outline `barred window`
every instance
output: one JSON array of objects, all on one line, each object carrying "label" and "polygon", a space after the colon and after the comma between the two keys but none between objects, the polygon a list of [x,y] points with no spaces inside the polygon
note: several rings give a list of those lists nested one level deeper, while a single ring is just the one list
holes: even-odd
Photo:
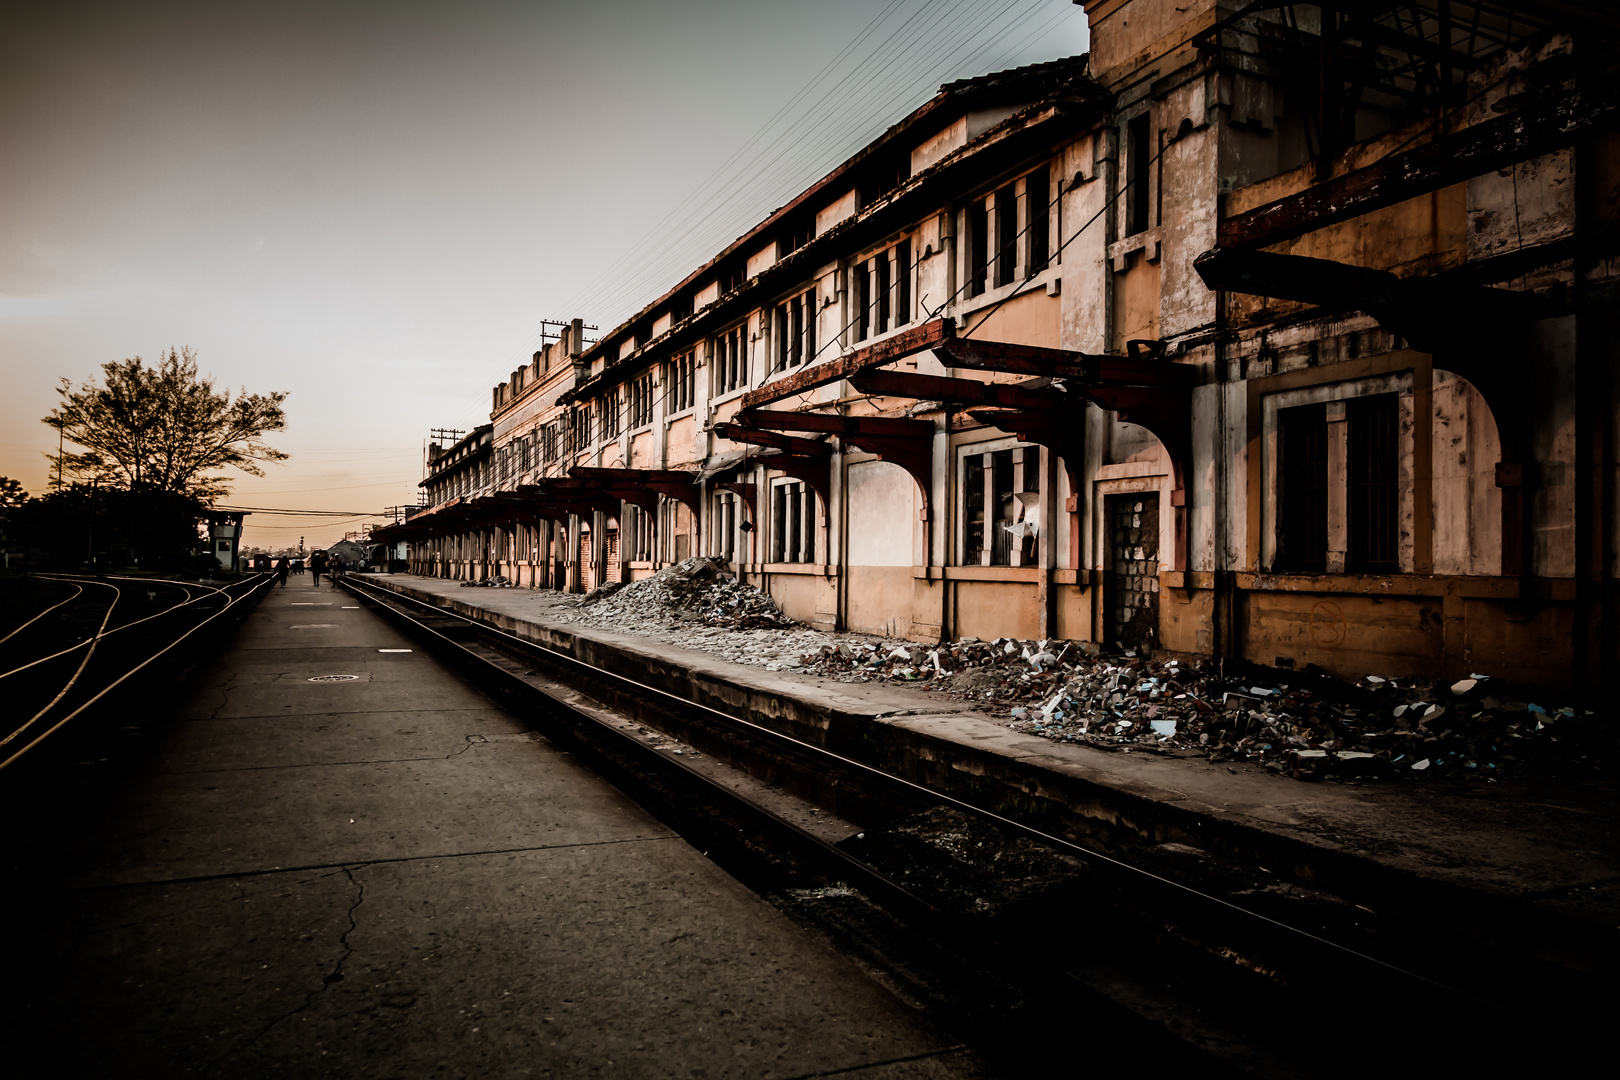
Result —
[{"label": "barred window", "polygon": [[1034,447],[1010,447],[966,454],[960,459],[962,531],[960,565],[1023,566],[1035,565],[1038,549],[1033,530],[1019,528],[1019,523],[1030,519],[1032,508],[1038,505],[1041,488],[1040,454]]},{"label": "barred window", "polygon": [[774,332],[777,352],[775,370],[779,371],[799,366],[814,359],[816,348],[816,289],[811,289],[778,305],[775,311]]},{"label": "barred window", "polygon": [[856,341],[909,324],[912,318],[912,271],[911,242],[908,238],[897,245],[875,254],[851,269],[851,294],[857,307],[853,321]]},{"label": "barred window", "polygon": [[748,383],[747,329],[744,323],[716,337],[712,344],[714,391],[717,395],[724,394],[746,387]]},{"label": "barred window", "polygon": [[652,423],[653,415],[653,383],[652,376],[649,372],[629,382],[629,428],[634,429],[644,427]]},{"label": "barred window", "polygon": [[810,563],[815,561],[815,531],[814,524],[815,494],[803,482],[780,482],[772,488],[772,561],[779,563]]},{"label": "barred window", "polygon": [[692,408],[695,403],[695,379],[696,357],[695,353],[689,352],[666,364],[665,380],[668,413],[677,413]]},{"label": "barred window", "polygon": [[588,448],[592,441],[591,414],[590,409],[580,408],[572,411],[571,415],[572,421],[570,431],[571,439],[567,452],[571,454],[580,452]]},{"label": "barred window", "polygon": [[616,387],[597,400],[597,410],[598,440],[603,441],[617,438],[620,433],[620,403]]}]

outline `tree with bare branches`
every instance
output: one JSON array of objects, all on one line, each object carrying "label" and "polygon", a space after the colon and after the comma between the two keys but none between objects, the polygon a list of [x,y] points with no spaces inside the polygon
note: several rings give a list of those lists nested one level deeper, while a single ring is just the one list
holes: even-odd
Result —
[{"label": "tree with bare branches", "polygon": [[89,381],[77,387],[64,377],[57,389],[62,401],[42,422],[59,431],[65,440],[84,449],[47,455],[60,470],[55,485],[88,480],[127,488],[174,492],[207,502],[225,493],[229,484],[217,471],[231,467],[253,475],[265,475],[259,463],[283,461],[289,456],[261,441],[264,433],[286,428],[282,404],[288,393],[250,394],[243,389],[233,398],[228,390],[216,390],[212,377],[199,376],[196,355],[189,347],[166,352],[155,366],[147,366],[140,357],[104,364],[102,384]]}]

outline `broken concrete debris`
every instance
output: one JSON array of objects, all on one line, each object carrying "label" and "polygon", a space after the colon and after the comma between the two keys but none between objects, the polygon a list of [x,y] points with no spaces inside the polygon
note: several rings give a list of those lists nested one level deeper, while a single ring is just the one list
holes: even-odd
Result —
[{"label": "broken concrete debris", "polygon": [[1106,749],[1204,756],[1211,761],[1248,761],[1299,779],[1452,776],[1490,779],[1535,771],[1597,768],[1620,759],[1615,734],[1591,711],[1566,706],[1553,711],[1493,690],[1493,681],[1479,673],[1451,684],[1372,675],[1353,685],[1317,675],[1262,681],[1253,675],[1221,677],[1210,662],[1151,661],[1132,654],[1102,655],[1093,643],[968,638],[937,647],[840,643],[803,658],[806,671],[861,681],[877,679],[919,683],[922,687],[985,703],[1015,730]]},{"label": "broken concrete debris", "polygon": [[716,560],[696,556],[662,569],[650,577],[627,584],[607,583],[586,594],[578,603],[584,614],[571,621],[587,621],[624,628],[627,622],[661,621],[665,625],[688,623],[728,629],[784,629],[798,625],[781,613],[774,600],[756,587],[739,582]]},{"label": "broken concrete debris", "polygon": [[461,582],[461,587],[477,587],[510,588],[514,587],[514,583],[504,575],[496,575],[482,580],[470,580]]}]

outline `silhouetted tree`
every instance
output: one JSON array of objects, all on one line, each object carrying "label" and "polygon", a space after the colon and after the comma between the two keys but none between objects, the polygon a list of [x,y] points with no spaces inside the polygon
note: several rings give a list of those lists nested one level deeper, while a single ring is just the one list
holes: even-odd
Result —
[{"label": "silhouetted tree", "polygon": [[225,493],[227,483],[214,471],[232,466],[254,475],[264,475],[258,463],[284,460],[289,456],[260,441],[263,434],[286,427],[282,405],[287,393],[249,394],[243,388],[234,399],[228,391],[216,391],[211,377],[200,377],[192,349],[170,350],[155,367],[147,367],[140,357],[103,365],[103,384],[87,382],[77,388],[65,377],[57,389],[62,401],[42,422],[61,432],[65,439],[85,449],[47,456],[60,467],[61,484],[73,479],[112,484],[133,491],[145,489],[180,494],[206,501]]}]

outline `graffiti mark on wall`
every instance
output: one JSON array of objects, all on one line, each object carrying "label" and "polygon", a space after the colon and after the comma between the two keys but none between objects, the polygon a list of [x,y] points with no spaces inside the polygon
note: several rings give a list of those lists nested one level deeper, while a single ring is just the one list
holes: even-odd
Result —
[{"label": "graffiti mark on wall", "polygon": [[1310,611],[1309,630],[1313,643],[1318,647],[1330,649],[1342,645],[1346,637],[1346,625],[1342,609],[1337,603],[1329,600],[1319,600]]}]

